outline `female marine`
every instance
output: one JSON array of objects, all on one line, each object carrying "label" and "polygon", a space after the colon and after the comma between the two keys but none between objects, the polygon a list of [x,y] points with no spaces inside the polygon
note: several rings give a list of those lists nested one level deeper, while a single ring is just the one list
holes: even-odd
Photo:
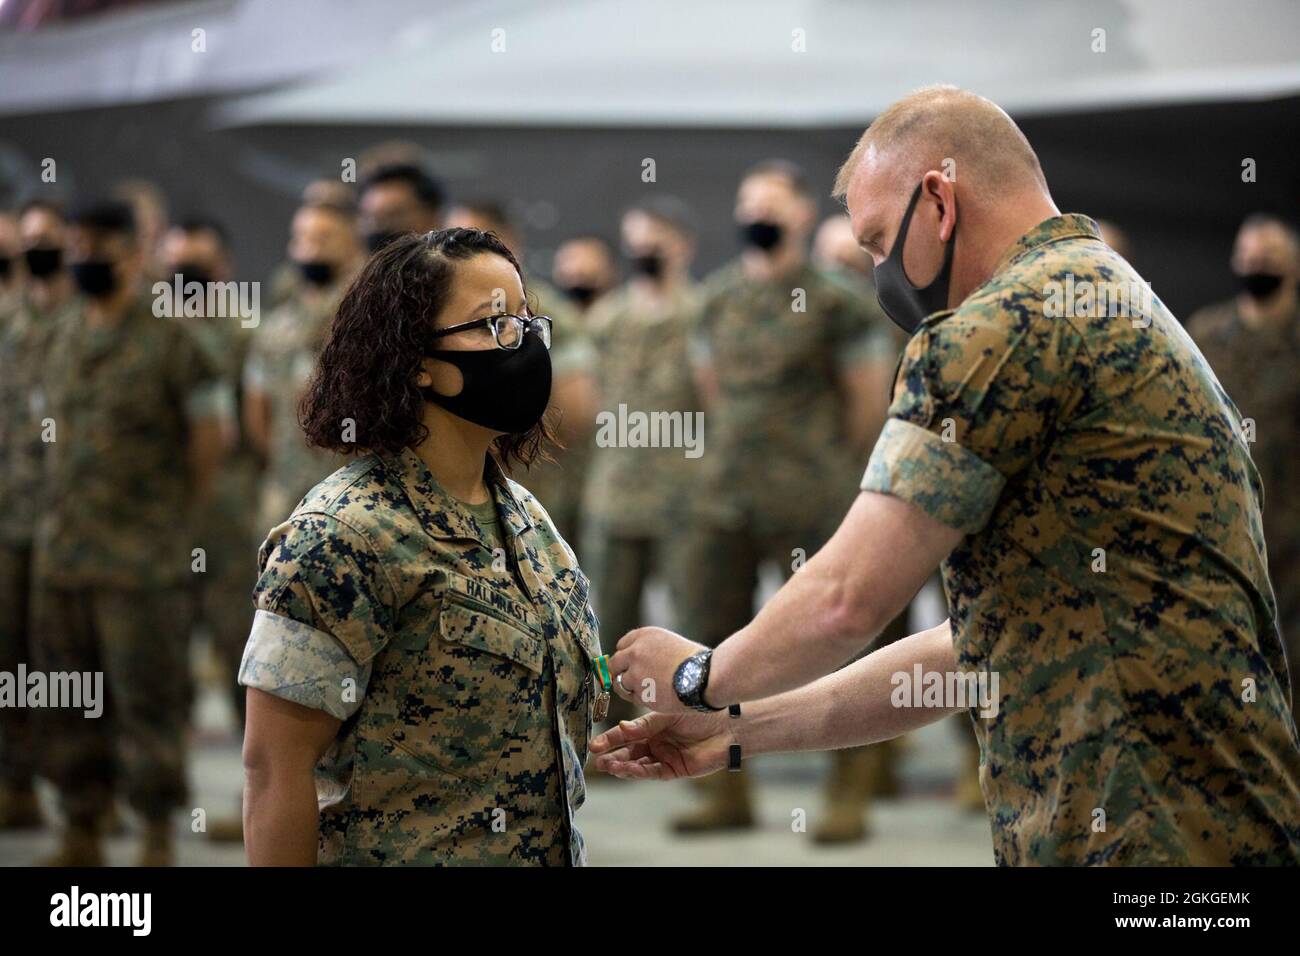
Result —
[{"label": "female marine", "polygon": [[396,239],[372,257],[341,303],[302,405],[302,422],[309,444],[357,457],[314,488],[262,546],[255,619],[239,673],[247,692],[245,842],[252,864],[582,864],[585,852],[573,818],[584,797],[583,772],[597,687],[592,668],[599,644],[585,576],[539,503],[505,472],[532,461],[548,434],[542,420],[550,396],[550,319],[530,314],[518,261],[493,234],[471,229],[453,229]]}]

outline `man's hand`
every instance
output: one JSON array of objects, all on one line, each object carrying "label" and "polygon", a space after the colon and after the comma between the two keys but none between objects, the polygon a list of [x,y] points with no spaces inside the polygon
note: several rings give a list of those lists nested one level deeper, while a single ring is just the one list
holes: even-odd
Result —
[{"label": "man's hand", "polygon": [[687,658],[708,648],[658,626],[631,630],[619,641],[615,652],[609,659],[610,672],[614,679],[614,691],[625,699],[660,712],[680,712],[686,710],[673,689],[672,680],[678,666]]},{"label": "man's hand", "polygon": [[726,767],[729,746],[735,742],[726,714],[656,713],[644,715],[632,721],[625,721],[591,741],[590,751],[597,755],[594,762],[597,770],[625,779],[672,779],[703,776]]}]

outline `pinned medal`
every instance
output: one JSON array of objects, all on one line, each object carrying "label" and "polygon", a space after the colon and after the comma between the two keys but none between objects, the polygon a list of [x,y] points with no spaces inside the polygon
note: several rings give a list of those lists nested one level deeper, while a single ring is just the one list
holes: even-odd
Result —
[{"label": "pinned medal", "polygon": [[607,655],[602,655],[593,660],[594,676],[598,685],[598,693],[595,700],[593,718],[597,721],[603,721],[608,715],[610,700],[611,680]]}]

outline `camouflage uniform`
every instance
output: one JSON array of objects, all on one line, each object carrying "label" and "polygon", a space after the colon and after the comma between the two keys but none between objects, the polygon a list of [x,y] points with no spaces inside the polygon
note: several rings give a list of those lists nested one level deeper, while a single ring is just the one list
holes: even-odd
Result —
[{"label": "camouflage uniform", "polygon": [[[567,540],[578,544],[580,535],[580,502],[584,479],[593,450],[589,437],[568,447],[548,449],[555,461],[538,460],[518,477],[525,479],[531,491],[546,509],[560,534]],[[536,300],[535,314],[549,315],[553,320],[550,355],[553,375],[556,380],[571,374],[590,373],[596,364],[596,356],[581,318],[567,303],[563,295],[545,282],[531,278],[526,281],[530,297]]]},{"label": "camouflage uniform", "polygon": [[[685,524],[691,486],[702,458],[687,458],[682,447],[610,447],[595,447],[583,494],[583,559],[591,578],[609,652],[626,631],[641,625],[641,596],[651,572],[657,570],[666,579],[677,614],[683,602],[682,562],[674,549]],[[589,323],[593,345],[600,358],[596,373],[601,412],[618,419],[620,404],[629,414],[676,413],[684,418],[683,425],[692,428],[700,406],[689,369],[687,339],[696,304],[690,288],[679,289],[666,302],[650,307],[642,306],[625,287],[594,308]],[[695,441],[702,441],[702,433],[692,432]]]},{"label": "camouflage uniform", "polygon": [[90,329],[80,309],[54,329],[43,374],[47,413],[58,429],[45,454],[45,502],[35,535],[34,637],[38,666],[45,671],[103,671],[109,705],[103,718],[89,721],[78,710],[48,709],[36,717],[48,739],[49,776],[60,791],[67,819],[75,827],[90,827],[111,799],[114,737],[131,804],[146,820],[160,820],[185,799],[184,736],[189,700],[187,645],[192,606],[190,595],[193,538],[188,527],[189,491],[185,461],[190,420],[219,415],[228,402],[208,355],[179,323],[154,317],[142,300],[114,328]]},{"label": "camouflage uniform", "polygon": [[836,381],[841,370],[870,356],[880,348],[879,330],[873,325],[874,305],[807,264],[788,276],[760,283],[747,277],[737,262],[709,280],[703,292],[691,348],[693,361],[713,368],[720,392],[715,407],[706,408],[705,442],[688,530],[683,534],[686,587],[685,623],[690,636],[712,647],[751,620],[759,563],[773,558],[787,577],[799,555],[809,557],[822,545],[852,501],[850,476],[861,468],[845,436],[845,400]]},{"label": "camouflage uniform", "polygon": [[1276,330],[1252,330],[1242,323],[1234,301],[1200,310],[1189,320],[1188,329],[1243,419],[1253,423],[1254,433],[1248,435],[1251,456],[1259,471],[1264,490],[1263,515],[1269,570],[1278,604],[1279,620],[1288,656],[1293,697],[1300,682],[1300,456],[1296,451],[1300,430],[1300,310]]},{"label": "camouflage uniform", "polygon": [[346,284],[341,281],[330,290],[312,294],[301,292],[270,311],[255,332],[244,371],[245,386],[265,393],[269,399],[269,447],[263,476],[254,542],[268,528],[281,524],[307,491],[342,464],[340,456],[307,446],[298,415],[298,405],[311,376]]},{"label": "camouflage uniform", "polygon": [[[32,541],[41,493],[42,431],[41,421],[45,414],[40,372],[52,328],[77,306],[74,299],[62,308],[47,315],[29,301],[21,301],[15,311],[0,318],[0,671],[14,673],[19,663],[31,663],[30,604]],[[26,708],[0,708],[0,783],[24,790],[31,785],[38,749],[33,737],[30,713]]]},{"label": "camouflage uniform", "polygon": [[599,653],[596,618],[588,602],[588,582],[537,500],[489,463],[486,475],[508,545],[500,555],[489,549],[491,531],[473,518],[473,509],[443,492],[417,454],[407,449],[396,455],[368,454],[323,481],[263,545],[256,613],[241,671],[240,682],[343,720],[335,743],[315,770],[320,812],[319,863],[328,865],[465,864],[582,865],[586,855],[573,817],[585,796],[583,769],[590,734],[593,697],[592,658]]},{"label": "camouflage uniform", "polygon": [[1264,554],[1258,476],[1243,441],[1240,421],[1196,347],[1158,298],[1131,317],[1049,317],[1053,283],[1141,283],[1129,264],[1101,242],[1095,223],[1080,215],[1049,218],[1022,237],[959,309],[930,316],[909,343],[896,382],[890,416],[863,478],[863,489],[899,496],[966,536],[942,565],[959,668],[1000,676],[997,716],[973,719],[983,752],[981,777],[1000,864],[1247,864],[1300,862],[1300,742],[1287,703],[1288,683]]},{"label": "camouflage uniform", "polygon": [[[256,557],[249,543],[260,533],[256,527],[260,465],[255,451],[242,432],[237,445],[225,455],[213,485],[211,502],[196,519],[195,544],[206,552],[206,570],[196,578],[196,624],[205,625],[216,657],[225,667],[233,705],[242,722],[245,694],[235,681],[253,614],[248,597],[257,579]],[[238,319],[226,318],[184,319],[201,345],[207,349],[230,393],[238,398],[241,374],[251,347],[254,330],[243,327]],[[230,410],[236,422],[243,421],[237,408]]]}]

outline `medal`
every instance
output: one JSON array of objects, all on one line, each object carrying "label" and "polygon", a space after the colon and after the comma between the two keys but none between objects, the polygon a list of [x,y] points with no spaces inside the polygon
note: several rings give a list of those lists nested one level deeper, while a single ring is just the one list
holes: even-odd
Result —
[{"label": "medal", "polygon": [[597,721],[602,721],[607,717],[609,709],[611,682],[607,655],[601,655],[593,661],[594,677],[598,686],[598,692],[595,700],[593,718]]}]

